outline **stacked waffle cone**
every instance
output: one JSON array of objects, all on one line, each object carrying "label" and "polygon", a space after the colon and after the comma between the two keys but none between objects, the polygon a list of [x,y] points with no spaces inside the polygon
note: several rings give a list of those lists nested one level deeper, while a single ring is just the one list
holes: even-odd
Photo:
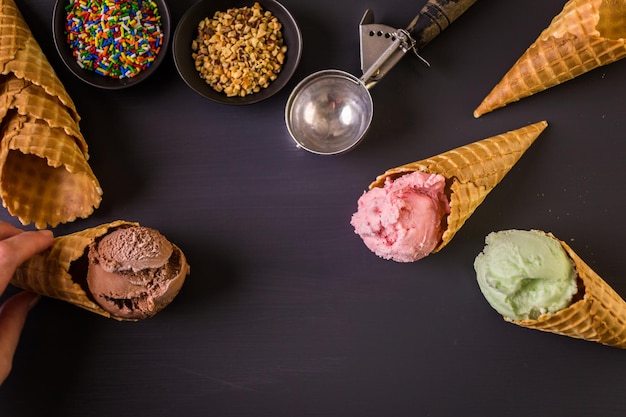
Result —
[{"label": "stacked waffle cone", "polygon": [[87,161],[89,157],[87,144],[79,128],[79,116],[74,104],[43,53],[13,0],[0,0],[0,195],[7,210],[24,224],[34,223],[37,228],[53,226],[89,216],[100,204],[102,192],[99,183]]},{"label": "stacked waffle cone", "polygon": [[547,126],[547,122],[543,121],[463,146],[426,159],[393,168],[378,176],[375,181],[370,184],[369,188],[382,187],[388,177],[393,179],[405,174],[418,171],[434,174],[439,174],[446,178],[447,186],[449,190],[450,213],[447,217],[447,224],[440,242],[432,252],[437,252],[447,245],[475,210],[483,201],[490,191],[494,189]]},{"label": "stacked waffle cone", "polygon": [[626,0],[569,0],[563,9],[518,60],[474,111],[474,116],[478,117],[508,104],[555,86],[594,69],[614,62],[626,57]]},{"label": "stacked waffle cone", "polygon": [[596,273],[563,241],[558,241],[573,261],[582,286],[579,292],[583,292],[582,298],[565,308],[553,314],[543,314],[535,320],[519,320],[511,322],[524,327],[600,343],[606,345],[621,348],[626,348],[626,302]]},{"label": "stacked waffle cone", "polygon": [[[96,303],[88,288],[87,279],[87,254],[89,245],[99,238],[119,228],[138,226],[138,223],[120,220],[55,238],[51,247],[45,251],[31,258],[18,268],[11,282],[16,287],[46,296],[67,302],[100,315],[122,321],[127,319],[115,316],[105,310]],[[189,266],[182,251],[175,246],[175,250],[179,252],[181,266],[179,273],[185,276],[189,273]]]}]

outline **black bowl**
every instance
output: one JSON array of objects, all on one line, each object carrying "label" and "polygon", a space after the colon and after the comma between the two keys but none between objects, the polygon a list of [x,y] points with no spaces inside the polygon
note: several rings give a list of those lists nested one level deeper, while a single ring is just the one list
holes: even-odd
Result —
[{"label": "black bowl", "polygon": [[293,75],[299,63],[302,49],[302,38],[300,30],[294,18],[284,6],[275,0],[257,0],[264,10],[269,11],[279,20],[282,26],[283,41],[287,48],[285,59],[281,70],[267,88],[261,89],[261,91],[243,96],[229,97],[225,93],[216,91],[201,77],[195,67],[192,55],[192,41],[197,37],[197,29],[200,22],[207,17],[211,18],[218,11],[225,11],[231,8],[252,7],[256,0],[202,0],[189,8],[178,24],[175,31],[172,44],[173,55],[176,67],[181,77],[188,86],[203,97],[219,103],[234,105],[242,105],[256,103],[272,96],[282,89]]},{"label": "black bowl", "polygon": [[67,41],[66,28],[66,13],[65,8],[69,2],[68,0],[57,0],[53,12],[53,25],[52,23],[53,36],[56,48],[62,60],[67,67],[74,75],[87,84],[104,89],[119,89],[129,87],[137,84],[143,81],[156,71],[159,66],[166,57],[170,40],[171,26],[171,20],[169,10],[164,0],[154,0],[158,8],[161,18],[161,30],[163,34],[163,39],[159,53],[149,67],[143,70],[133,77],[117,78],[101,75],[89,70],[80,67],[72,53],[71,47]]}]

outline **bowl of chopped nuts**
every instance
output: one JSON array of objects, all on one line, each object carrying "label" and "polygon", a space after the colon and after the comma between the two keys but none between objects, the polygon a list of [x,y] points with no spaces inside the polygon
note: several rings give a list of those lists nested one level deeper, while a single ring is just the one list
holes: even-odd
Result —
[{"label": "bowl of chopped nuts", "polygon": [[172,51],[177,71],[185,83],[193,90],[207,99],[224,104],[241,105],[256,103],[272,96],[282,89],[293,75],[300,61],[302,46],[302,36],[295,19],[283,5],[274,0],[201,0],[186,11],[177,26],[172,40]]},{"label": "bowl of chopped nuts", "polygon": [[89,85],[105,89],[119,89],[136,85],[150,76],[165,59],[170,39],[170,15],[165,0],[114,2],[63,0],[57,0],[53,10],[52,27],[54,42],[58,53],[66,67],[78,78]]}]

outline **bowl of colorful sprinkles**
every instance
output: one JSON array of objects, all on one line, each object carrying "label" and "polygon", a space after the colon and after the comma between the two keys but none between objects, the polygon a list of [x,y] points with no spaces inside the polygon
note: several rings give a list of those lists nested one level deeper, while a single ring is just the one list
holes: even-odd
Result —
[{"label": "bowl of colorful sprinkles", "polygon": [[172,42],[172,51],[178,73],[188,86],[203,97],[219,103],[237,105],[257,103],[274,95],[286,85],[294,73],[300,61],[302,46],[301,32],[294,18],[283,5],[274,0],[201,0],[187,10],[177,25]]},{"label": "bowl of colorful sprinkles", "polygon": [[164,0],[57,0],[53,14],[53,36],[57,51],[68,69],[81,80],[93,86],[105,89],[118,89],[132,86],[141,82],[151,75],[165,58],[170,36],[170,13]]}]

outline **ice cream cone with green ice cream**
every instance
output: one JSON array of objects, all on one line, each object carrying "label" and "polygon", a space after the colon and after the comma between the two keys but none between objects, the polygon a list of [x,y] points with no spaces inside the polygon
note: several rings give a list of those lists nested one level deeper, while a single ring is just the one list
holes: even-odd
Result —
[{"label": "ice cream cone with green ice cream", "polygon": [[600,343],[620,348],[626,348],[626,302],[565,243],[549,233],[537,230],[506,230],[490,233],[486,238],[486,246],[476,258],[474,264],[480,289],[489,304],[509,322],[525,327]]}]

